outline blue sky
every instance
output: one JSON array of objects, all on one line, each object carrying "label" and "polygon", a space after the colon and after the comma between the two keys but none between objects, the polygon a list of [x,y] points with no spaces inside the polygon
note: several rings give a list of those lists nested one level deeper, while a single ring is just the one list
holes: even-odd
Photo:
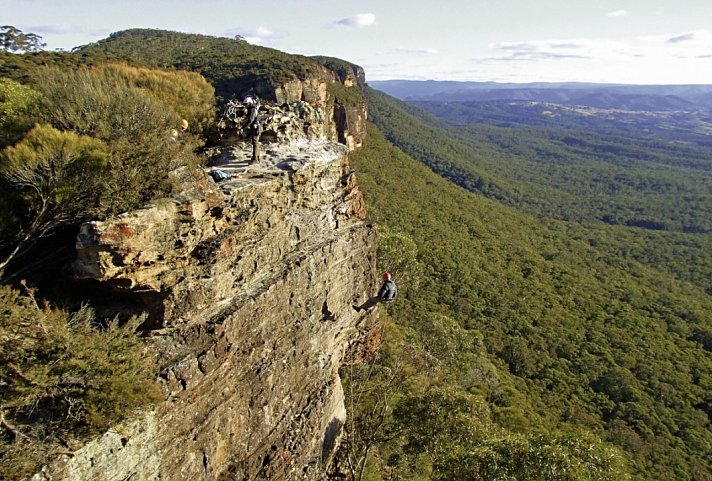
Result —
[{"label": "blue sky", "polygon": [[579,81],[632,83],[712,83],[712,0],[458,0],[437,2],[420,0],[363,0],[358,2],[315,0],[261,0],[249,2],[237,0],[0,0],[2,22],[43,36],[50,49],[68,49],[104,38],[110,33],[129,28],[155,28],[220,36],[242,35],[251,42],[292,53],[335,56],[364,66],[369,81],[395,78],[523,82],[534,81]]}]

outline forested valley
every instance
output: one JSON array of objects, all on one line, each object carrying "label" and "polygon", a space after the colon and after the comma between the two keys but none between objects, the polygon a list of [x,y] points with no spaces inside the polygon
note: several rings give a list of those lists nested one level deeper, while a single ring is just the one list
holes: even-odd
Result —
[{"label": "forested valley", "polygon": [[[351,373],[363,402],[362,429],[377,434],[360,442],[377,446],[370,469],[397,473],[407,479],[626,479],[692,480],[709,479],[710,433],[711,264],[710,223],[710,149],[661,141],[656,143],[561,129],[499,128],[484,123],[447,125],[427,113],[370,89],[367,94],[373,126],[364,149],[353,157],[375,221],[383,227],[382,261],[403,275],[403,297],[389,309],[384,329],[385,344],[374,366]],[[558,469],[531,460],[548,458],[541,451],[560,453]],[[597,459],[619,460],[604,466],[582,460],[580,453],[597,451]],[[374,423],[373,412],[385,413]]]}]

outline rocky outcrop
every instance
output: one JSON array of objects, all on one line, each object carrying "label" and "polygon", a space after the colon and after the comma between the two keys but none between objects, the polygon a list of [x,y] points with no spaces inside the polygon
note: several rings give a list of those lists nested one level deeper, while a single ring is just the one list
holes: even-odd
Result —
[{"label": "rocky outcrop", "polygon": [[73,268],[77,276],[97,281],[127,295],[152,296],[149,341],[158,350],[163,368],[160,381],[167,399],[155,409],[116,427],[36,479],[109,480],[319,479],[338,440],[345,415],[343,394],[338,371],[350,348],[373,328],[373,316],[354,313],[350,304],[364,300],[374,288],[375,232],[363,222],[365,207],[343,145],[322,141],[273,146],[259,166],[247,166],[242,159],[250,154],[232,146],[224,166],[233,176],[219,186],[207,181],[200,198],[166,201],[108,221],[84,224],[77,242],[79,256]]},{"label": "rocky outcrop", "polygon": [[[325,111],[320,107],[314,107],[306,101],[294,101],[288,104],[278,105],[265,104],[260,105],[258,117],[262,130],[260,141],[264,143],[286,143],[303,140],[327,139],[338,135],[334,133],[335,123],[328,120]],[[248,121],[248,108],[236,101],[229,101],[218,124],[218,130],[221,144],[228,145],[250,138],[252,134],[251,126]]]},{"label": "rocky outcrop", "polygon": [[367,113],[366,103],[359,89],[359,85],[365,81],[365,76],[362,69],[345,73],[328,71],[324,78],[315,78],[304,80],[295,80],[279,86],[275,89],[275,96],[278,103],[284,103],[288,104],[295,101],[303,101],[315,108],[323,109],[327,121],[323,130],[327,138],[338,141],[348,146],[350,151],[360,147],[365,136]]},{"label": "rocky outcrop", "polygon": [[[362,68],[355,66],[347,71],[333,71],[324,67],[320,74],[301,79],[296,78],[277,85],[272,85],[266,81],[257,83],[252,90],[263,99],[262,117],[270,120],[263,135],[270,140],[282,139],[280,132],[290,131],[286,136],[291,139],[304,138],[323,138],[340,142],[353,151],[361,145],[366,133],[367,106],[359,86],[364,85],[365,78]],[[220,127],[223,138],[230,142],[233,138],[243,136],[238,132],[244,125],[243,115],[233,107],[233,113],[229,113],[231,105],[227,105]],[[290,128],[294,124],[307,126],[301,130]],[[296,118],[295,123],[291,117]]]},{"label": "rocky outcrop", "polygon": [[338,140],[345,145],[352,151],[361,147],[365,134],[367,116],[365,111],[362,110],[359,104],[352,104],[336,102],[334,106],[334,110],[333,117],[336,125],[338,126],[337,133]]}]

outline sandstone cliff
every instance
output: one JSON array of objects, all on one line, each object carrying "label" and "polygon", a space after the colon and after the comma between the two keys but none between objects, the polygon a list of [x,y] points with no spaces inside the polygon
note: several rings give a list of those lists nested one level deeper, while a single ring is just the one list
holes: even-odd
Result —
[{"label": "sandstone cliff", "polygon": [[241,161],[250,154],[238,146],[226,149],[223,168],[234,176],[219,187],[206,177],[199,192],[178,200],[166,200],[111,220],[84,224],[77,241],[78,257],[74,267],[75,275],[110,286],[125,299],[133,299],[138,310],[149,310],[150,343],[159,350],[165,401],[154,409],[118,426],[38,475],[34,479],[125,480],[320,479],[335,447],[345,415],[342,390],[338,370],[348,350],[373,328],[374,318],[354,313],[350,304],[362,300],[375,288],[375,232],[363,222],[365,207],[343,145],[323,140],[268,146],[266,158],[256,167],[248,167]]},{"label": "sandstone cliff", "polygon": [[[265,100],[283,108],[282,116],[295,112],[301,123],[309,126],[309,133],[303,132],[305,137],[322,137],[342,143],[352,150],[360,147],[366,134],[367,106],[359,86],[365,84],[365,76],[361,67],[353,66],[353,69],[334,70],[324,67],[316,74],[276,84],[266,80],[255,83],[250,90]],[[279,117],[272,127],[276,131],[264,133],[271,139],[278,139]],[[239,101],[243,96],[236,92]]]}]

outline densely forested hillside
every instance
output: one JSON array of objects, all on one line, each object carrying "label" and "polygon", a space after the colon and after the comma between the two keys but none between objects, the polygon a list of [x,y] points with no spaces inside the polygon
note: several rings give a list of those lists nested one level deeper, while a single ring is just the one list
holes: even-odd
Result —
[{"label": "densely forested hillside", "polygon": [[457,127],[444,124],[433,117],[375,91],[369,90],[369,103],[374,121],[399,147],[465,188],[496,198],[535,214],[569,220],[600,220],[605,222],[653,229],[690,232],[712,232],[712,149],[677,143],[557,129],[499,128],[479,123]]},{"label": "densely forested hillside", "polygon": [[[709,480],[712,437],[709,425],[712,366],[710,347],[712,300],[702,289],[604,245],[616,233],[603,229],[588,230],[576,224],[534,217],[451,184],[390,145],[374,127],[363,150],[352,157],[374,219],[386,229],[384,259],[406,255],[394,274],[403,276],[401,299],[388,310],[393,324],[385,323],[385,343],[374,372],[351,374],[355,385],[369,388],[358,392],[365,412],[358,427],[375,432],[376,447],[366,474],[376,480],[380,471],[405,479],[624,479],[624,466],[594,466],[576,457],[596,449],[607,449],[596,437],[624,449],[635,480]],[[539,469],[531,461],[542,448],[561,453],[561,469],[541,472],[551,459],[541,455]],[[407,114],[379,105],[372,108],[381,123]],[[594,443],[571,453],[559,444],[565,438]],[[428,148],[448,159],[457,143],[436,143]],[[438,141],[434,130],[420,133],[421,138]],[[388,411],[383,423],[374,423],[374,413]],[[407,260],[407,243],[414,242],[412,258]],[[391,130],[387,135],[398,141],[399,131]],[[387,401],[392,410],[377,410]]]},{"label": "densely forested hillside", "polygon": [[371,118],[391,141],[439,174],[468,189],[543,218],[555,218],[573,221],[572,228],[579,230],[576,236],[607,247],[613,260],[622,253],[675,275],[681,279],[694,281],[708,292],[712,292],[712,196],[712,149],[658,140],[633,139],[559,129],[499,128],[481,124],[453,127],[424,112],[373,90],[368,90]]}]

